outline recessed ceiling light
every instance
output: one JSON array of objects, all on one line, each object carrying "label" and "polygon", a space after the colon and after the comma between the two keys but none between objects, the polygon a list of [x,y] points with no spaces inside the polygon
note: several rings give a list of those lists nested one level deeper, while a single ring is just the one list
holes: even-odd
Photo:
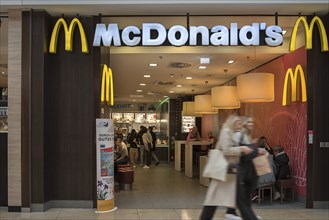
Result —
[{"label": "recessed ceiling light", "polygon": [[132,100],[134,102],[137,100]]},{"label": "recessed ceiling light", "polygon": [[142,86],[146,86],[146,84],[145,83],[141,83],[138,85]]},{"label": "recessed ceiling light", "polygon": [[142,90],[138,90],[140,89],[136,90],[136,92],[142,92]]},{"label": "recessed ceiling light", "polygon": [[181,87],[183,86],[179,84],[177,85],[175,86],[177,87]]},{"label": "recessed ceiling light", "polygon": [[200,58],[200,64],[209,64],[210,62],[210,58]]},{"label": "recessed ceiling light", "polygon": [[150,75],[144,75],[145,78],[150,78],[152,76]]},{"label": "recessed ceiling light", "polygon": [[173,78],[174,76],[174,74],[170,74],[170,77]]},{"label": "recessed ceiling light", "polygon": [[145,96],[141,94],[135,95],[136,94],[132,95],[129,95],[129,97],[134,98],[142,98]]},{"label": "recessed ceiling light", "polygon": [[158,65],[154,63],[150,63],[149,66],[152,67],[156,67]]},{"label": "recessed ceiling light", "polygon": [[200,66],[197,68],[202,69],[206,69],[208,67],[204,66]]},{"label": "recessed ceiling light", "polygon": [[226,63],[231,64],[235,62],[236,61],[232,60],[230,60]]},{"label": "recessed ceiling light", "polygon": [[284,29],[282,32],[283,35],[287,33],[286,29],[285,31]]},{"label": "recessed ceiling light", "polygon": [[193,77],[188,77],[190,76],[186,77],[187,80],[191,80],[192,78]]},{"label": "recessed ceiling light", "polygon": [[165,98],[169,97],[165,95],[166,96],[162,96]]},{"label": "recessed ceiling light", "polygon": [[170,92],[169,90],[169,93],[173,93],[175,92],[171,90]]}]

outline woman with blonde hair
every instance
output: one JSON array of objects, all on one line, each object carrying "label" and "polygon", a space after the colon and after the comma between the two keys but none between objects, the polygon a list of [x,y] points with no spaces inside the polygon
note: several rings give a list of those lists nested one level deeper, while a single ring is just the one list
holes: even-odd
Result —
[{"label": "woman with blonde hair", "polygon": [[187,141],[197,141],[201,140],[200,134],[199,134],[197,126],[193,126],[193,127],[189,133],[187,137]]},{"label": "woman with blonde hair", "polygon": [[224,124],[222,128],[216,145],[216,149],[222,150],[222,151],[226,158],[229,163],[234,163],[239,164],[238,173],[236,174],[226,174],[226,182],[214,179],[211,179],[209,187],[206,196],[202,212],[200,216],[200,220],[207,220],[212,219],[215,212],[218,206],[223,206],[230,207],[227,211],[234,211],[234,213],[227,212],[225,216],[229,219],[239,220],[241,219],[236,213],[234,208],[236,203],[241,213],[243,219],[254,220],[258,218],[254,214],[250,216],[250,207],[245,206],[244,202],[240,202],[240,195],[244,194],[240,188],[244,187],[240,183],[244,174],[245,173],[240,174],[241,170],[240,162],[240,156],[256,157],[258,151],[249,147],[244,145],[240,146],[239,141],[235,137],[235,132],[241,130],[242,126],[242,121],[240,116],[233,114],[228,117]]}]

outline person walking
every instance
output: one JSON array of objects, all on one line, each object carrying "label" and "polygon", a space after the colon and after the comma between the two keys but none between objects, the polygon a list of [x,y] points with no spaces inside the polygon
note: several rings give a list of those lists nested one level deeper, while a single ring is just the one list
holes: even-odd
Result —
[{"label": "person walking", "polygon": [[152,145],[151,154],[155,161],[156,161],[155,165],[157,166],[160,162],[155,153],[156,149],[156,135],[154,131],[153,132],[153,127],[151,126],[149,126],[149,131],[152,137]]},{"label": "person walking", "polygon": [[[215,148],[223,151],[225,157],[229,163],[235,163],[239,165],[238,174],[226,174],[226,182],[214,179],[211,179],[207,192],[203,208],[200,216],[200,220],[208,220],[212,219],[217,208],[217,206],[224,206],[229,207],[236,213],[227,213],[225,215],[228,219],[241,220],[235,211],[234,207],[237,205],[242,215],[243,219],[248,220],[258,219],[254,216],[248,217],[248,206],[245,207],[245,193],[242,184],[236,184],[244,180],[245,170],[241,169],[240,160],[240,156],[245,156],[254,157],[257,155],[257,151],[247,146],[240,146],[239,141],[236,140],[234,133],[242,128],[242,122],[240,116],[233,114],[228,117],[222,128]],[[242,198],[243,202],[239,202]],[[250,193],[249,198],[250,200]]]}]

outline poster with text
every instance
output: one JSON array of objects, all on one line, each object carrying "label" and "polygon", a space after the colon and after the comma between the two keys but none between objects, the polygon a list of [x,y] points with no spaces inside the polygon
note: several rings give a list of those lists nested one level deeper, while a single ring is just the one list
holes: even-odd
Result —
[{"label": "poster with text", "polygon": [[96,119],[96,143],[97,177],[97,212],[104,212],[111,211],[115,209],[114,204],[114,127],[112,119]]}]

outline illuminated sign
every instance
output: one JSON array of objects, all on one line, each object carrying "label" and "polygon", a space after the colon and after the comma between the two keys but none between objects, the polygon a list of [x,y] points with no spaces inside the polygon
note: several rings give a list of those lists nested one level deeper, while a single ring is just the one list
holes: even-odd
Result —
[{"label": "illuminated sign", "polygon": [[306,49],[312,49],[312,39],[314,24],[317,24],[320,33],[321,47],[321,51],[324,52],[328,51],[328,41],[325,28],[322,21],[321,20],[318,16],[316,16],[311,20],[310,25],[309,25],[305,17],[299,17],[296,22],[293,29],[291,38],[290,43],[289,49],[291,52],[295,50],[296,44],[297,32],[300,21],[303,24],[305,31]]},{"label": "illuminated sign", "polygon": [[[119,30],[118,24],[114,23],[108,24],[107,28],[105,24],[97,24],[94,37],[93,46],[120,46],[124,45],[129,46],[137,46],[141,44],[143,46],[158,46],[163,45],[165,41],[169,41],[169,44],[175,46],[183,46],[187,44],[191,46],[197,46],[198,42],[197,41],[199,34],[201,37],[201,45],[206,46],[236,46],[240,44],[247,46],[260,45],[260,41],[264,40],[268,46],[277,46],[281,45],[283,41],[282,28],[276,25],[266,26],[266,23],[262,22],[263,23],[254,23],[251,25],[246,25],[239,29],[237,23],[231,23],[230,28],[221,25],[217,25],[209,29],[205,26],[190,26],[189,29],[180,25],[174,25],[168,31],[162,24],[156,23],[143,23],[141,31],[137,26],[126,26],[123,30]],[[260,32],[265,32],[264,39],[259,39],[261,35]]]},{"label": "illuminated sign", "polygon": [[102,73],[101,92],[101,102],[103,102],[105,101],[112,106],[114,105],[114,101],[113,84],[113,79],[112,72],[111,68],[108,68],[106,64],[104,64]]},{"label": "illuminated sign", "polygon": [[84,53],[88,53],[88,46],[86,37],[84,29],[80,21],[76,18],[73,19],[68,27],[66,22],[63,18],[59,18],[61,19],[58,19],[53,29],[50,42],[49,48],[49,52],[52,53],[56,53],[57,49],[57,42],[59,30],[60,30],[63,25],[65,37],[65,50],[68,51],[72,51],[73,47],[73,36],[75,27],[77,24],[80,32],[81,44],[82,52]]},{"label": "illuminated sign", "polygon": [[[300,93],[299,92],[297,96],[297,92],[300,90],[297,90],[297,84],[299,83],[300,87],[301,85],[302,98],[302,102],[306,102],[307,100],[306,88],[305,77],[303,69],[301,65],[297,65],[294,71],[293,70],[292,68],[289,68],[286,73],[284,83],[283,92],[282,105],[284,106],[289,105],[290,101],[287,105],[287,97],[288,83],[290,78],[291,92],[291,101],[296,101],[298,97],[298,101],[299,99]],[[299,75],[299,79],[298,81],[298,77]]]}]

